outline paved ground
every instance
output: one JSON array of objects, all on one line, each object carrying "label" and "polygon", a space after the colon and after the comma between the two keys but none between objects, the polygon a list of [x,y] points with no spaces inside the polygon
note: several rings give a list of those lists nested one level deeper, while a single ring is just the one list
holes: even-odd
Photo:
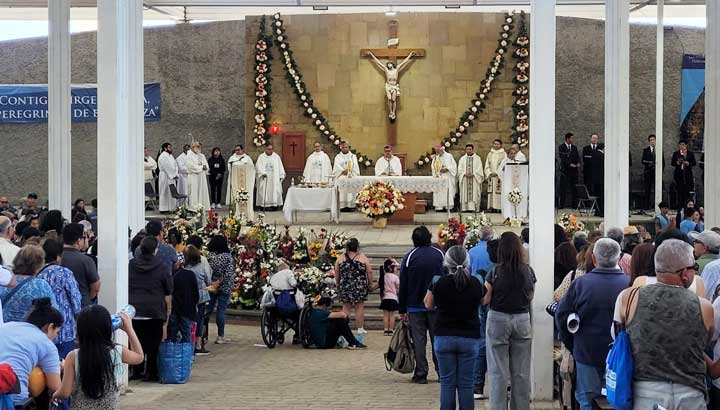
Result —
[{"label": "paved ground", "polygon": [[123,409],[177,410],[182,409],[269,409],[298,410],[373,409],[415,410],[439,408],[439,386],[436,376],[431,376],[429,384],[424,386],[411,384],[408,376],[385,371],[382,355],[389,339],[377,332],[371,332],[366,340],[369,347],[366,351],[334,350],[327,351],[304,349],[298,346],[284,345],[271,350],[263,346],[258,327],[250,326],[228,325],[226,334],[234,340],[230,345],[211,345],[212,355],[199,357],[193,369],[191,381],[184,385],[164,385],[132,382],[130,391],[121,401]]}]

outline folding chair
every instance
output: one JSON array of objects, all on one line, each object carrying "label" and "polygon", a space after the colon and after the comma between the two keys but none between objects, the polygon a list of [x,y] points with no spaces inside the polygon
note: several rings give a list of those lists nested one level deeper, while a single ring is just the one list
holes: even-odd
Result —
[{"label": "folding chair", "polygon": [[[575,187],[577,195],[578,200],[578,204],[576,210],[581,216],[583,212],[581,208],[585,207],[586,216],[590,216],[591,212],[594,210],[599,210],[597,201],[599,197],[597,196],[591,196],[586,186],[582,184],[576,184]],[[590,206],[588,209],[588,203]]]},{"label": "folding chair", "polygon": [[152,207],[153,210],[157,210],[158,206],[157,195],[151,182],[145,182],[144,187],[146,200],[149,206],[153,206]]},{"label": "folding chair", "polygon": [[178,206],[186,205],[187,203],[187,195],[184,195],[179,193],[175,184],[170,184],[169,186],[171,193],[171,197],[176,200],[179,201]]}]

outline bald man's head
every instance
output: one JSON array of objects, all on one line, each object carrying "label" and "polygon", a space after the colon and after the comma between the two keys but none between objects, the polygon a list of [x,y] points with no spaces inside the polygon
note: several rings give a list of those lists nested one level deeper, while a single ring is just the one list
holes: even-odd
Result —
[{"label": "bald man's head", "polygon": [[11,240],[12,232],[12,221],[8,218],[4,216],[0,216],[0,237],[6,237]]}]

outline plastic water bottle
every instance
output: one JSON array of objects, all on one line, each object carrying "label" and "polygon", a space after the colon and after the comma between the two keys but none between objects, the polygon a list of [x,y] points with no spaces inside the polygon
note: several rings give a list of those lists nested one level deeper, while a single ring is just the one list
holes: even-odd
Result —
[{"label": "plastic water bottle", "polygon": [[120,313],[126,314],[130,319],[134,318],[136,313],[136,309],[132,305],[128,304],[119,310],[118,313],[111,315],[112,330],[115,331],[121,328],[122,324],[122,319]]}]

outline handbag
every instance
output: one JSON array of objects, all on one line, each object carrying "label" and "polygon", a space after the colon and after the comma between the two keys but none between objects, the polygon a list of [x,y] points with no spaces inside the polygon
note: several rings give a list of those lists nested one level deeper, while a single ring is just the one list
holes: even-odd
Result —
[{"label": "handbag", "polygon": [[[548,314],[554,317],[556,312],[558,308],[559,302],[553,301],[546,306],[545,309]],[[570,283],[572,283],[575,279],[576,274],[576,270],[573,270],[571,275],[571,279]]]},{"label": "handbag", "polygon": [[160,344],[158,355],[158,370],[160,382],[164,384],[183,384],[189,381],[195,347],[193,343],[181,343],[165,342]]},{"label": "handbag", "polygon": [[[606,373],[605,377],[607,397],[608,401],[616,410],[631,410],[633,406],[632,388],[634,363],[630,341],[625,323],[620,324],[620,330],[608,354],[606,362]],[[625,315],[625,321],[627,321],[632,303],[641,288],[634,288],[631,291],[626,308]]]}]

